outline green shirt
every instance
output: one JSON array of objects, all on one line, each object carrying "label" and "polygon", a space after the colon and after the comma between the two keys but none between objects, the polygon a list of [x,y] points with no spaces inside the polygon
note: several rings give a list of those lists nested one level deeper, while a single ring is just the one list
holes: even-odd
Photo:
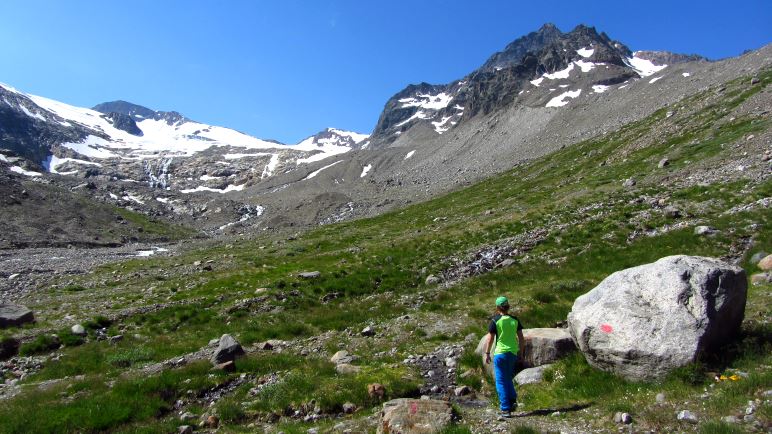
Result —
[{"label": "green shirt", "polygon": [[523,328],[519,320],[515,316],[497,314],[493,317],[489,327],[489,333],[493,333],[496,337],[497,343],[493,354],[500,354],[510,352],[517,355],[519,351],[519,347],[517,333]]}]

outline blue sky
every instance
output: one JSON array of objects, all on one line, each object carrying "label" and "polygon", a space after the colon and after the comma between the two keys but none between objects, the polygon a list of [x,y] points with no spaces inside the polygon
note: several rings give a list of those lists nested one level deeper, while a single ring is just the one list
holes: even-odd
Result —
[{"label": "blue sky", "polygon": [[440,1],[436,0],[242,1],[86,1],[3,0],[0,4],[0,81],[27,92],[87,107],[106,101],[123,99],[158,110],[176,110],[200,122],[230,127],[260,137],[294,143],[328,126],[370,133],[387,99],[410,83],[445,83],[466,75],[511,41],[551,21],[565,32],[584,22],[637,50],[648,49],[701,54],[713,59],[734,56],[772,42],[772,2],[768,0],[702,1],[651,1],[630,3],[622,1]]}]

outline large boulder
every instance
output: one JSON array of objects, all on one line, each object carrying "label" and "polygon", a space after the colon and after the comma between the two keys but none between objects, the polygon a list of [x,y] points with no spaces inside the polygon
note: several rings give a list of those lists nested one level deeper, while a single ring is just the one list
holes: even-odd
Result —
[{"label": "large boulder", "polygon": [[523,330],[523,336],[525,340],[523,355],[523,366],[529,368],[554,363],[568,354],[576,350],[576,346],[570,334],[566,329],[554,328],[533,328]]},{"label": "large boulder", "polygon": [[[523,360],[519,361],[519,365],[526,368],[535,367],[553,363],[562,358],[569,353],[576,350],[576,346],[570,334],[565,329],[553,328],[535,328],[531,329],[523,329],[523,336],[525,340],[523,351]],[[480,340],[476,348],[475,353],[481,356],[487,374],[493,378],[493,368],[492,363],[485,365],[485,352],[488,336],[486,332]],[[495,337],[490,351],[492,352],[496,344]]]},{"label": "large boulder", "polygon": [[219,365],[230,361],[234,361],[236,357],[246,354],[245,353],[241,345],[229,334],[223,334],[219,340],[218,347],[212,356],[210,360],[213,365]]},{"label": "large boulder", "polygon": [[399,398],[384,403],[378,430],[378,434],[426,434],[442,432],[452,421],[452,409],[449,402],[437,400],[424,400],[405,398]]},{"label": "large boulder", "polygon": [[568,317],[569,331],[587,360],[593,367],[616,373],[630,380],[648,380],[660,377],[672,370],[694,361],[704,352],[713,351],[730,340],[739,330],[744,315],[747,287],[745,272],[740,268],[712,258],[678,255],[663,258],[653,263],[615,272],[589,292],[577,298]]},{"label": "large boulder", "polygon": [[21,305],[5,304],[0,304],[0,328],[15,326],[19,326],[25,323],[32,322],[34,321],[34,316],[31,310]]}]

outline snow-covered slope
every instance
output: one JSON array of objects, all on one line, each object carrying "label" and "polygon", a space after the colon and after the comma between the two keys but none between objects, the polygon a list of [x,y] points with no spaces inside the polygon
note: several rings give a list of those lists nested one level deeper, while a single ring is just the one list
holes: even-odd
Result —
[{"label": "snow-covered slope", "polygon": [[[23,149],[11,149],[35,161],[50,172],[75,176],[87,169],[119,178],[186,193],[209,191],[225,192],[242,190],[247,184],[253,184],[272,176],[277,172],[294,170],[297,166],[347,152],[366,139],[367,135],[330,128],[295,145],[287,145],[250,136],[232,129],[195,122],[175,112],[157,112],[125,102],[104,103],[94,108],[119,111],[102,112],[92,109],[77,107],[47,98],[23,93],[10,86],[0,84],[0,109],[24,120],[24,128],[31,132],[30,136],[40,136],[35,132],[44,129],[61,132],[34,153],[25,154]],[[19,124],[17,120],[8,123]]]}]

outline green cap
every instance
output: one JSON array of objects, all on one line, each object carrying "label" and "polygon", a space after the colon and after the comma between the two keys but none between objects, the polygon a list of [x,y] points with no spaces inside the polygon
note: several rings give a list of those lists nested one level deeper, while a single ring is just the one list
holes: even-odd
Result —
[{"label": "green cap", "polygon": [[501,296],[496,299],[496,306],[502,307],[505,306],[509,306],[509,302],[507,298],[505,296]]}]

